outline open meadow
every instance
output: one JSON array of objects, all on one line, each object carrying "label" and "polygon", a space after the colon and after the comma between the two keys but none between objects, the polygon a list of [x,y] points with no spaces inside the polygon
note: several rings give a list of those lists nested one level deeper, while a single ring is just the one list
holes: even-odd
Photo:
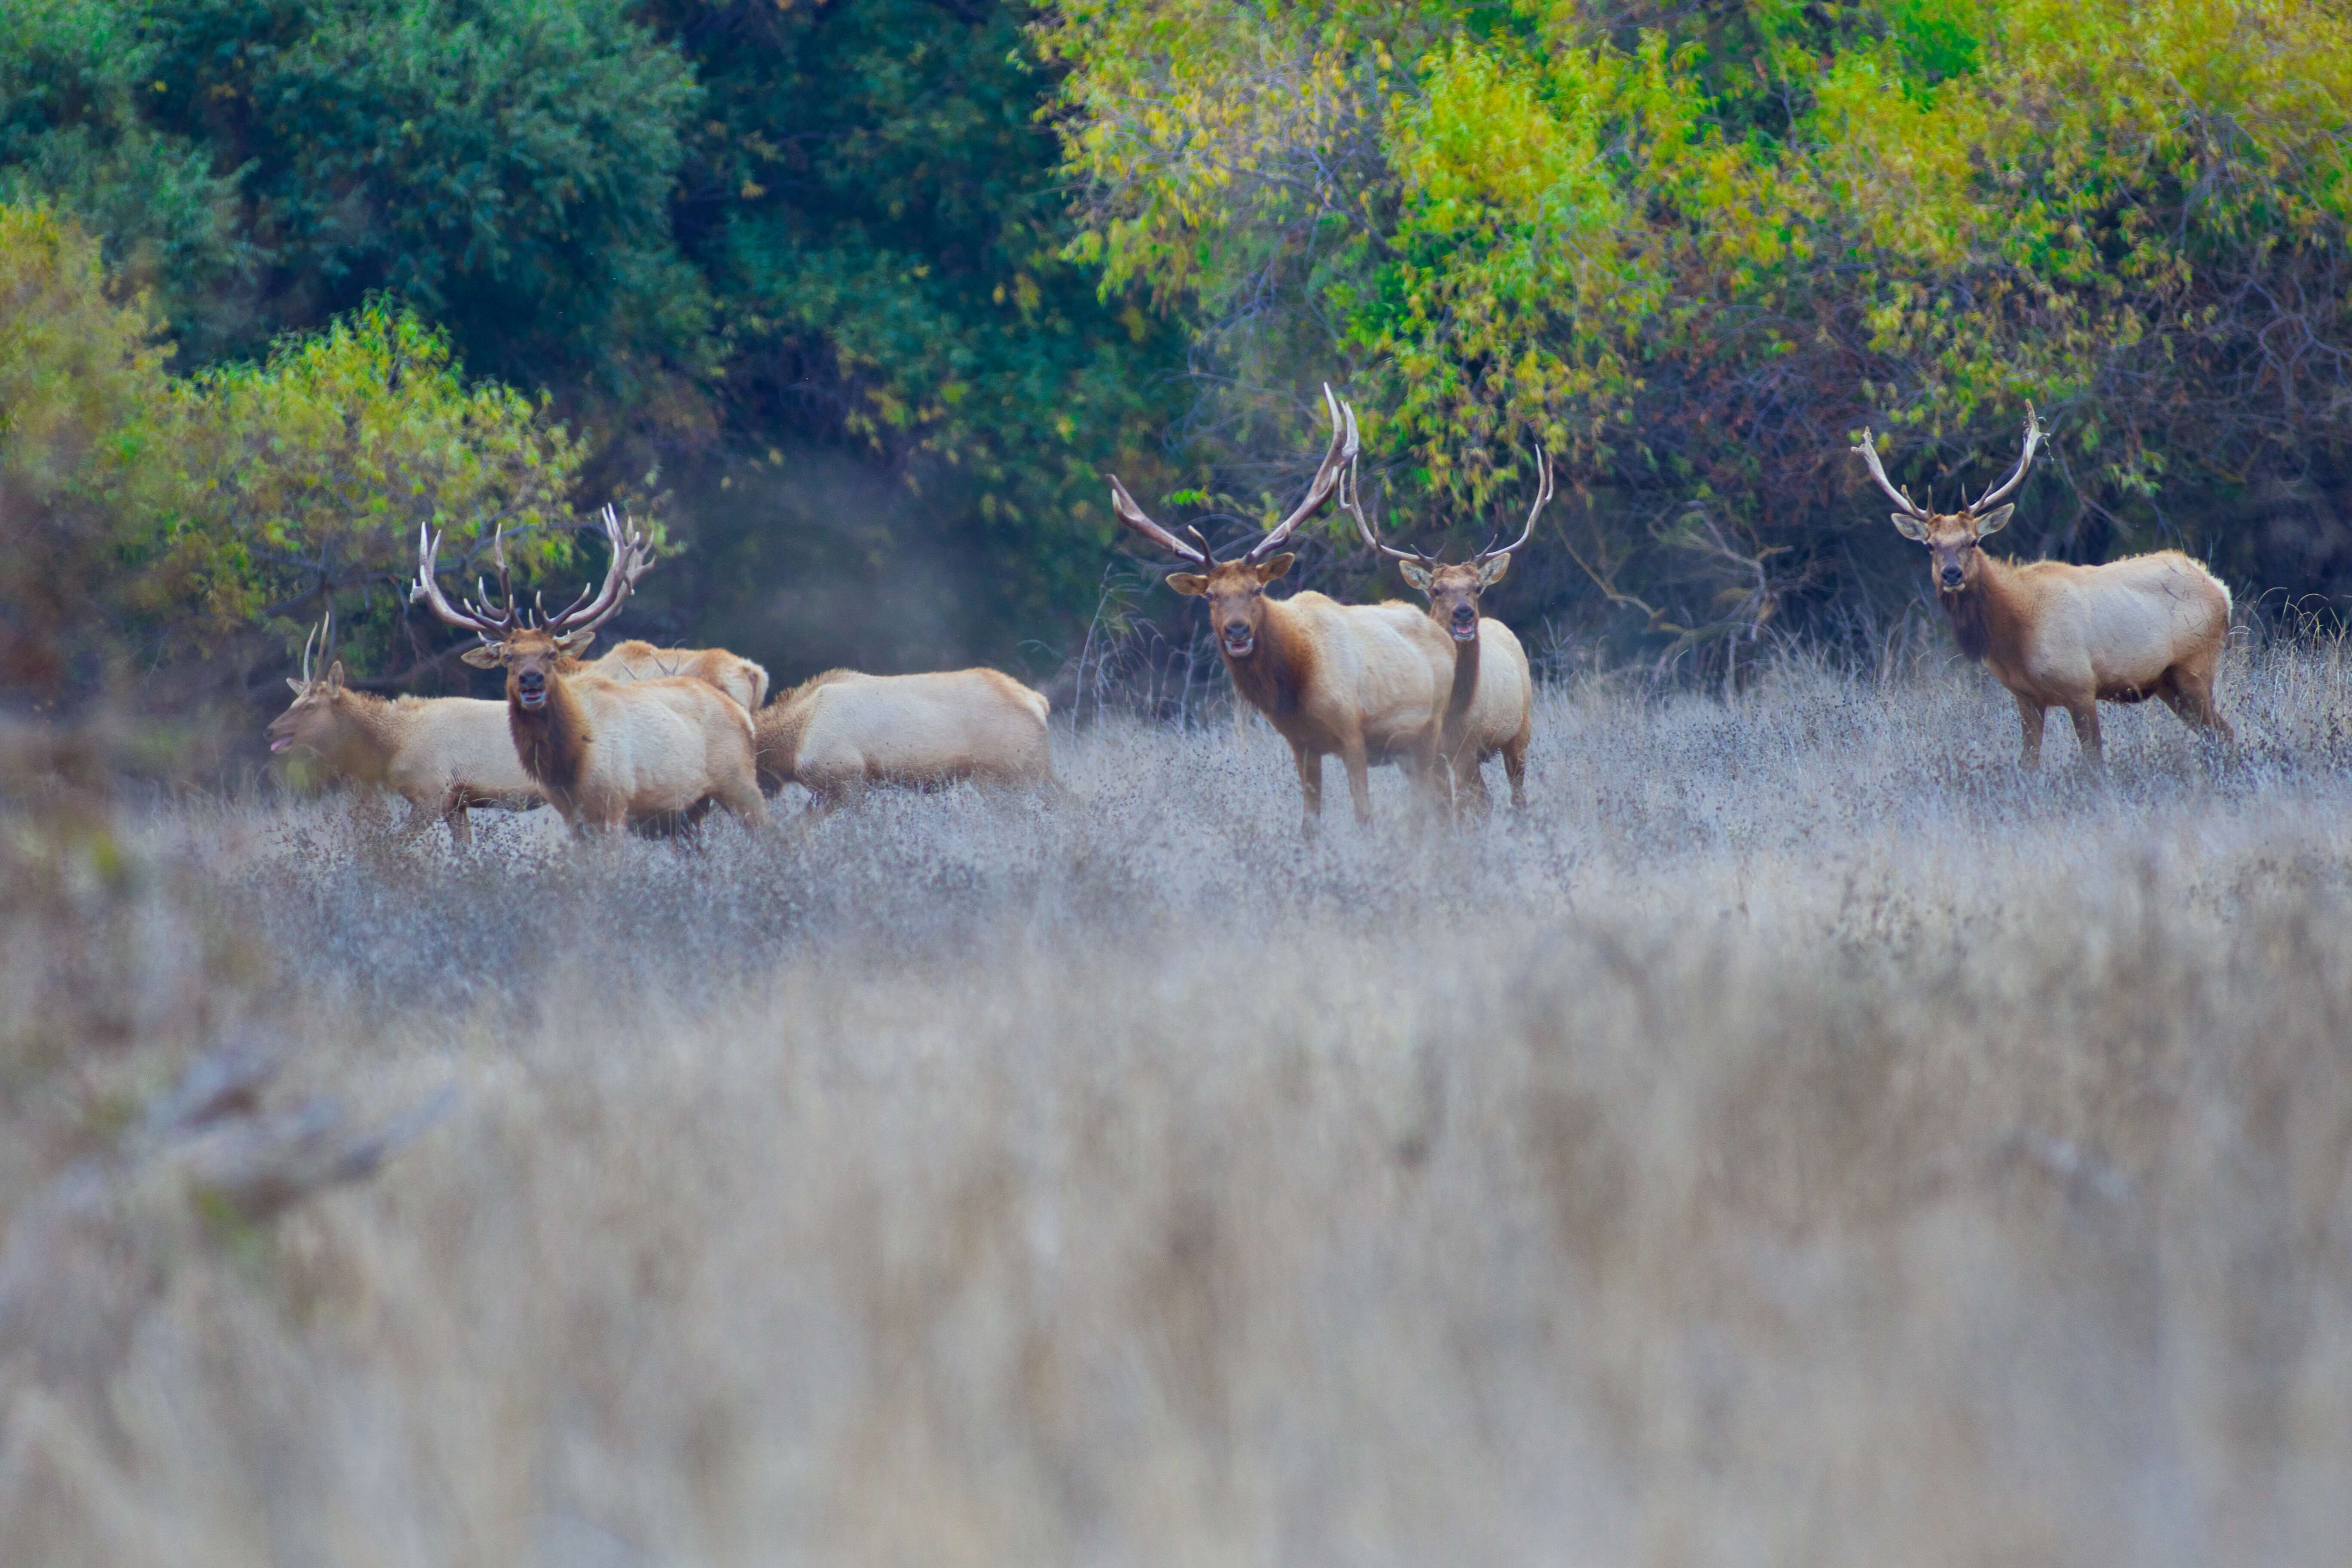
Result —
[{"label": "open meadow", "polygon": [[[569,843],[552,814],[479,815],[475,853],[395,837],[404,807],[373,795],[154,798],[12,821],[25,874],[0,899],[0,1561],[10,1564],[1527,1563],[2318,1563],[2342,1561],[2352,1497],[2352,658],[2324,641],[2233,650],[2221,692],[2243,747],[2210,754],[2160,705],[2106,710],[2108,777],[2085,779],[2060,721],[2038,777],[2018,773],[2012,704],[1980,669],[1942,664],[1876,681],[1791,662],[1732,700],[1572,680],[1538,695],[1528,812],[1458,828],[1417,823],[1393,769],[1374,773],[1375,830],[1350,822],[1334,763],[1322,836],[1302,841],[1289,755],[1264,723],[1055,725],[1064,799],[879,796],[802,831],[711,821],[698,842]],[[438,1109],[374,1173],[255,1220],[171,1173],[146,1109],[191,1061],[219,1051],[281,1054],[263,1111],[332,1096],[359,1125]]]}]

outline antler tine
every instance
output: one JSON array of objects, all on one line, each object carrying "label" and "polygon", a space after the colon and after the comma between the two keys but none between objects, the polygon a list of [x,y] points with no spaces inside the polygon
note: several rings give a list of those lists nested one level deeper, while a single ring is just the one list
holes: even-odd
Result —
[{"label": "antler tine", "polygon": [[1490,544],[1480,552],[1475,560],[1483,562],[1499,554],[1506,555],[1515,552],[1527,543],[1540,512],[1554,494],[1552,471],[1546,450],[1538,443],[1536,448],[1538,464],[1539,483],[1538,494],[1532,505],[1521,534],[1510,544],[1498,551]]},{"label": "antler tine", "polygon": [[1110,484],[1115,516],[1125,526],[1161,549],[1184,560],[1204,567],[1213,563],[1205,539],[1197,546],[1181,540],[1143,512],[1116,476],[1107,476]]},{"label": "antler tine", "polygon": [[1276,550],[1300,523],[1320,510],[1333,496],[1345,466],[1356,457],[1359,447],[1353,408],[1339,400],[1326,383],[1322,387],[1332,423],[1332,438],[1305,499],[1283,521],[1265,536],[1241,558],[1245,563],[1257,563]]},{"label": "antler tine", "polygon": [[574,635],[593,630],[616,614],[643,572],[635,568],[635,556],[643,545],[643,537],[622,526],[613,507],[604,507],[601,522],[614,551],[604,583],[592,601],[583,607],[576,606],[541,623],[543,629],[556,635]]},{"label": "antler tine", "polygon": [[306,688],[312,683],[312,653],[313,644],[318,635],[318,628],[315,625],[307,636],[301,659],[301,682]]},{"label": "antler tine", "polygon": [[1871,431],[1866,427],[1861,443],[1852,449],[1864,458],[1873,478],[1885,493],[1910,516],[1923,521],[1928,521],[1929,513],[1908,497],[1907,491],[1900,490],[1888,479],[1876,449]]},{"label": "antler tine", "polygon": [[1356,458],[1350,457],[1339,488],[1339,499],[1340,506],[1352,516],[1364,541],[1381,553],[1397,560],[1430,563],[1433,559],[1419,552],[1396,549],[1381,541],[1360,504],[1360,479]]},{"label": "antler tine", "polygon": [[511,626],[511,612],[502,620],[473,605],[464,609],[450,604],[437,584],[437,555],[441,534],[429,532],[425,525],[420,524],[419,571],[410,594],[411,604],[424,600],[437,616],[452,626],[475,631],[487,643],[496,643]]},{"label": "antler tine", "polygon": [[2042,436],[2034,410],[2029,401],[2021,456],[2015,468],[2005,480],[1979,498],[1968,510],[1972,516],[1980,514],[1987,509],[2003,500],[2015,491],[2023,481]]}]

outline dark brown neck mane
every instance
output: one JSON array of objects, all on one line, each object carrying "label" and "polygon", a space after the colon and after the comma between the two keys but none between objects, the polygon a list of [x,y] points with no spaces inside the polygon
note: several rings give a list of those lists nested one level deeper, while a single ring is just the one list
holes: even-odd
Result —
[{"label": "dark brown neck mane", "polygon": [[510,691],[509,702],[509,729],[522,766],[562,810],[573,801],[593,738],[583,711],[565,678],[568,670],[550,675],[547,703],[536,711],[526,710]]},{"label": "dark brown neck mane", "polygon": [[[1441,729],[1442,747],[1450,757],[1458,746],[1465,721],[1476,692],[1483,635],[1465,642],[1453,641],[1454,654],[1454,674]],[[1451,632],[1441,621],[1440,626],[1451,641]]]},{"label": "dark brown neck mane", "polygon": [[1291,623],[1291,610],[1286,601],[1266,600],[1253,652],[1238,658],[1219,646],[1237,693],[1273,720],[1279,720],[1297,711],[1300,689],[1309,666],[1304,637]]},{"label": "dark brown neck mane", "polygon": [[1975,581],[1960,591],[1937,593],[1962,655],[1973,661],[1983,661],[2013,618],[2008,614],[2011,563],[1981,553]]}]

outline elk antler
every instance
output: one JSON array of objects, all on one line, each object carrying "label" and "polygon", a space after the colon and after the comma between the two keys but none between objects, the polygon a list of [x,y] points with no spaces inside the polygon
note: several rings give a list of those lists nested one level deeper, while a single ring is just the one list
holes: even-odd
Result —
[{"label": "elk antler", "polygon": [[1875,447],[1872,432],[1866,427],[1861,443],[1852,449],[1864,458],[1871,474],[1882,490],[1909,516],[1923,522],[1929,521],[1929,512],[1910,499],[1906,490],[1900,490],[1888,479]]},{"label": "elk antler", "polygon": [[[312,657],[313,644],[320,637],[322,627],[315,625],[307,637],[302,655],[300,679],[302,687],[306,689],[312,684]],[[325,625],[331,625],[331,611],[330,611]]]},{"label": "elk antler", "polygon": [[[486,645],[497,646],[517,624],[519,616],[509,594],[503,615],[493,613],[478,601],[467,600],[462,607],[451,605],[437,584],[437,553],[442,536],[420,524],[420,552],[418,574],[410,594],[411,604],[423,600],[440,619],[453,626],[474,631]],[[499,554],[502,581],[504,577],[501,530]]]},{"label": "elk antler", "polygon": [[569,606],[541,622],[543,630],[559,637],[578,636],[593,630],[615,615],[639,578],[649,566],[644,536],[622,521],[610,503],[603,509],[600,521],[612,548],[612,557],[604,583],[592,598],[587,590]]},{"label": "elk antler", "polygon": [[1507,555],[1516,552],[1527,543],[1538,515],[1554,493],[1552,471],[1548,455],[1538,442],[1536,448],[1538,463],[1539,484],[1538,492],[1520,536],[1510,544],[1498,551],[1490,543],[1479,552],[1476,562],[1481,563],[1497,555]]},{"label": "elk antler", "polygon": [[1301,522],[1316,513],[1332,498],[1346,466],[1355,458],[1359,447],[1352,407],[1344,406],[1325,383],[1323,390],[1332,423],[1332,438],[1304,500],[1280,523],[1241,557],[1244,563],[1255,564],[1275,552]]},{"label": "elk antler", "polygon": [[1115,514],[1121,523],[1163,550],[1183,560],[1203,566],[1213,564],[1205,542],[1197,546],[1178,538],[1142,511],[1116,476],[1109,476]]},{"label": "elk antler", "polygon": [[2032,406],[2029,401],[2021,456],[2015,468],[2007,479],[1980,497],[1967,509],[1971,516],[1979,515],[2013,493],[2024,479],[2042,435]]},{"label": "elk antler", "polygon": [[1339,505],[1354,518],[1360,536],[1380,553],[1400,561],[1407,561],[1426,566],[1437,565],[1437,558],[1414,551],[1402,550],[1384,544],[1360,506],[1360,490],[1357,459],[1350,457],[1339,490]]}]

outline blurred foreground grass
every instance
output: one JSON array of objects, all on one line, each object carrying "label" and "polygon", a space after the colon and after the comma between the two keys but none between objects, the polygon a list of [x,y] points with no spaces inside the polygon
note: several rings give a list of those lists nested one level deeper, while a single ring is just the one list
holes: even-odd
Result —
[{"label": "blurred foreground grass", "polygon": [[[1731,705],[1584,685],[1543,699],[1528,815],[1457,831],[1414,826],[1394,773],[1375,774],[1379,830],[1299,842],[1288,755],[1263,728],[1186,733],[1111,722],[1056,742],[1077,804],[996,805],[969,794],[877,801],[798,836],[572,847],[546,815],[486,818],[477,855],[395,843],[396,810],[348,797],[14,807],[0,1001],[0,1223],[15,1228],[73,1170],[119,1171],[140,1110],[203,1052],[259,1042],[289,1058],[272,1103],[325,1094],[387,1116],[455,1080],[458,1104],[373,1179],[258,1222],[144,1197],[34,1312],[0,1297],[0,1560],[10,1563],[2326,1563],[2352,1537],[2352,686],[2339,647],[2236,654],[2222,698],[2248,746],[2217,763],[2160,709],[2110,715],[2110,779],[2015,774],[2011,706],[1975,671],[1877,685],[1792,667]],[[73,1289],[130,1301],[120,1342],[57,1344]]]}]

